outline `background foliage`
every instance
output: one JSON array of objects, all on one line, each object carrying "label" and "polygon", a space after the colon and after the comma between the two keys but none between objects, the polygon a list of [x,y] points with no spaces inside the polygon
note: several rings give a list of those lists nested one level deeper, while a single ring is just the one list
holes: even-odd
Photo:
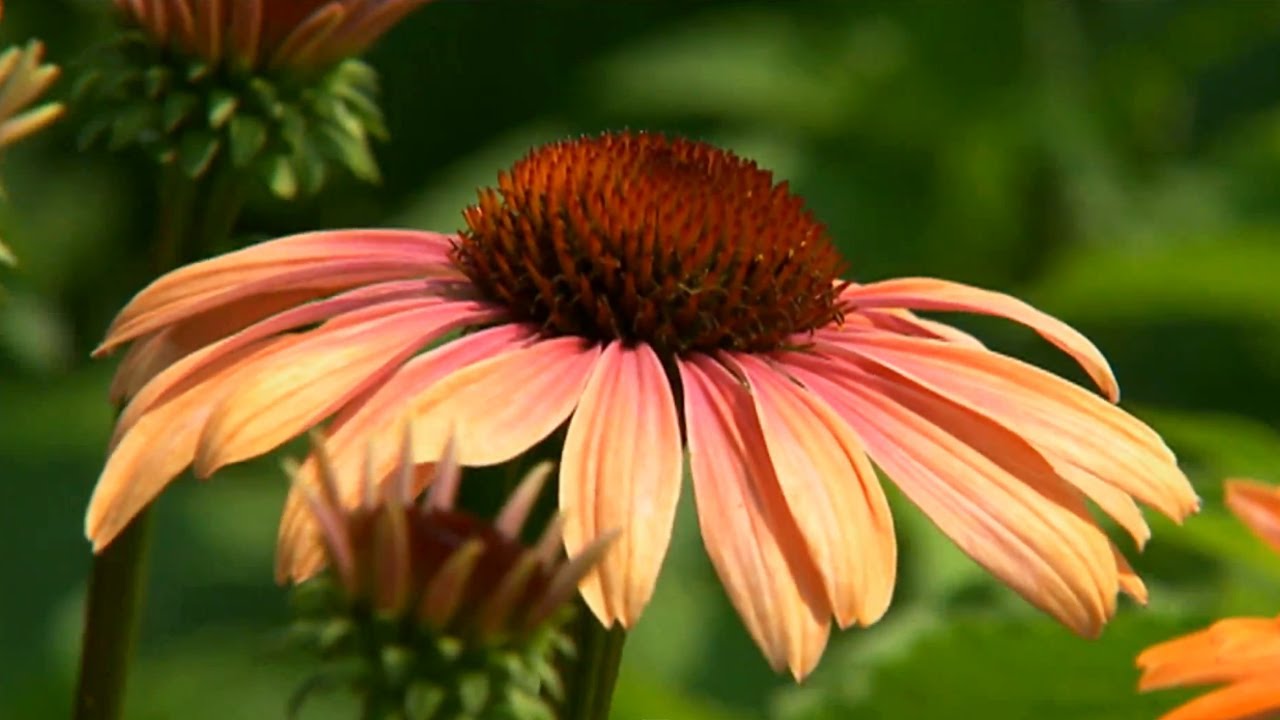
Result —
[{"label": "background foliage", "polygon": [[[389,225],[453,230],[473,193],[532,144],[574,133],[626,127],[679,132],[733,147],[787,178],[838,238],[859,281],[905,275],[940,276],[1013,292],[1080,327],[1109,354],[1125,390],[1125,406],[1164,432],[1207,501],[1204,513],[1181,529],[1157,520],[1154,539],[1136,563],[1153,589],[1150,608],[1127,606],[1098,642],[1078,640],[990,581],[898,497],[902,576],[893,609],[879,626],[838,634],[816,676],[800,688],[770,673],[733,615],[702,553],[688,497],[657,597],[629,644],[614,717],[629,719],[988,717],[1148,718],[1186,695],[1136,696],[1132,657],[1146,644],[1225,614],[1274,613],[1280,605],[1280,565],[1221,509],[1220,478],[1241,473],[1280,482],[1280,71],[1280,4],[1273,2],[686,2],[682,0],[555,2],[441,0],[397,28],[369,58],[382,71],[392,143],[377,148],[385,179],[377,188],[349,181],[291,208],[253,201],[242,226],[271,235],[319,227]],[[73,119],[3,158],[9,201],[0,208],[0,229],[23,263],[4,275],[0,323],[0,718],[61,717],[68,711],[89,550],[81,535],[82,512],[101,462],[111,420],[104,394],[112,365],[86,357],[115,310],[148,280],[149,169],[139,158],[77,153]],[[282,717],[285,698],[304,672],[283,641],[286,598],[270,581],[274,524],[286,485],[274,459],[234,468],[209,485],[184,480],[162,501],[148,610],[131,697],[132,718]],[[42,36],[52,59],[70,66],[110,28],[104,1],[10,2],[3,43]],[[1081,379],[1029,332],[966,318],[958,321],[1003,349]],[[339,702],[307,717],[345,717]]]}]

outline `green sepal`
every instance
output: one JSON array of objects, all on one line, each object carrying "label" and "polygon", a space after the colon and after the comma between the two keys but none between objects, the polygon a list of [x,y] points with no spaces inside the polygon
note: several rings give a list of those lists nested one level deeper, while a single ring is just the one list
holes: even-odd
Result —
[{"label": "green sepal", "polygon": [[261,167],[266,184],[272,193],[281,198],[287,200],[296,197],[298,190],[298,178],[290,160],[287,156],[276,155]]},{"label": "green sepal", "polygon": [[184,133],[179,141],[178,158],[181,168],[186,175],[194,179],[200,177],[206,173],[213,162],[221,146],[221,139],[215,134],[205,130],[192,129]]},{"label": "green sepal", "polygon": [[170,94],[163,100],[161,112],[164,132],[173,133],[193,112],[199,104],[199,99],[194,95],[186,92]]},{"label": "green sepal", "polygon": [[207,116],[209,126],[214,129],[220,129],[232,119],[240,103],[240,99],[236,94],[224,89],[218,88],[210,91],[208,101],[208,112]]},{"label": "green sepal", "polygon": [[125,107],[112,118],[108,145],[110,149],[117,150],[135,142],[138,138],[153,130],[157,124],[157,111],[154,105],[146,103],[140,103]]},{"label": "green sepal", "polygon": [[256,157],[266,144],[268,137],[268,130],[264,123],[252,115],[240,114],[231,118],[227,131],[231,161],[236,168],[244,168]]},{"label": "green sepal", "polygon": [[163,66],[152,66],[145,71],[143,75],[146,96],[150,99],[154,100],[160,98],[169,88],[172,77],[172,73],[170,69]]}]

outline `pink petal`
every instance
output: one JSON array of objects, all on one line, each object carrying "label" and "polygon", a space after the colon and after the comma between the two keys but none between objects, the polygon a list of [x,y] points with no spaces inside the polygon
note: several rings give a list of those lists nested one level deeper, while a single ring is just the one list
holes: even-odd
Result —
[{"label": "pink petal", "polygon": [[[351,508],[360,502],[360,483],[356,482],[367,462],[375,479],[384,482],[399,460],[400,424],[411,410],[407,399],[420,396],[441,379],[462,368],[524,347],[532,336],[532,330],[524,325],[507,324],[469,334],[410,360],[365,398],[353,401],[331,423],[325,443],[338,478],[353,478],[341,487],[343,502]],[[291,492],[287,500],[279,531],[276,574],[278,580],[291,579],[301,581],[318,571],[323,562],[314,525],[298,492]],[[314,482],[316,464],[313,456],[304,462],[298,477]]]},{"label": "pink petal", "polygon": [[919,317],[906,310],[887,308],[882,310],[865,309],[852,314],[849,317],[859,317],[867,319],[877,329],[903,335],[942,340],[974,348],[982,348],[986,347],[978,339],[965,332],[943,323]]},{"label": "pink petal", "polygon": [[918,340],[865,335],[825,351],[850,354],[886,365],[943,395],[972,408],[1018,432],[1035,445],[1067,477],[1130,529],[1138,540],[1146,534],[1117,500],[1109,503],[1100,485],[1109,485],[1148,504],[1177,521],[1198,509],[1198,499],[1169,449],[1155,432],[1131,415],[1064,380],[1025,363],[995,353]]},{"label": "pink petal", "polygon": [[799,352],[788,361],[799,378],[835,408],[864,440],[874,461],[961,549],[1020,594],[1082,635],[1095,636],[1113,613],[1120,580],[1109,539],[1091,522],[1079,497],[1025,441],[977,413],[932,394],[902,378],[884,377],[851,365],[803,370]]},{"label": "pink petal", "polygon": [[817,665],[827,642],[831,609],[818,573],[778,485],[750,397],[735,378],[708,357],[696,356],[677,361],[682,381],[688,447],[700,527],[705,546],[730,599],[757,644],[775,671],[787,666],[798,680],[804,677]]},{"label": "pink petal", "polygon": [[167,402],[156,405],[138,419],[113,447],[94,490],[86,517],[86,536],[93,541],[95,552],[109,544],[131,519],[156,497],[193,459],[198,438],[209,413],[218,398],[243,377],[244,371],[263,357],[284,350],[297,340],[291,336],[260,341],[227,354],[185,379],[179,392]]},{"label": "pink petal", "polygon": [[[388,302],[426,296],[426,284],[420,280],[390,282],[358,288],[336,296],[292,308],[249,326],[238,332],[183,356],[146,383],[129,404],[117,422],[115,434],[117,438],[151,406],[167,397],[184,379],[225,354],[264,338],[372,306],[380,306]],[[160,358],[153,358],[150,354],[166,352],[169,343],[183,344],[191,337],[170,336],[180,325],[163,330],[139,343],[141,356],[119,371],[131,375],[129,382],[134,382],[133,375],[147,371]],[[152,350],[152,343],[160,344],[160,348]],[[202,334],[193,327],[192,334]]]},{"label": "pink petal", "polygon": [[443,302],[433,297],[386,302],[379,306],[355,311],[361,314],[378,310],[369,320],[348,323],[342,315],[306,334],[287,351],[264,359],[254,369],[252,376],[225,396],[209,417],[195,461],[196,475],[206,477],[224,465],[261,455],[319,423],[367,387],[373,386],[420,349],[446,333],[493,318],[496,310],[485,304],[469,302]]},{"label": "pink petal", "polygon": [[1225,481],[1225,503],[1240,520],[1261,539],[1280,553],[1280,487],[1272,486],[1252,481],[1235,479]]},{"label": "pink petal", "polygon": [[160,278],[136,295],[115,319],[102,345],[94,353],[101,356],[127,341],[212,308],[255,295],[292,290],[310,290],[315,296],[364,284],[453,272],[448,260],[450,236],[416,231],[372,230],[344,230],[300,234],[260,244],[180,268]]},{"label": "pink petal", "polygon": [[896,544],[888,502],[858,437],[829,406],[781,373],[788,368],[783,362],[778,369],[746,353],[728,356],[727,365],[738,368],[748,382],[773,469],[783,494],[824,582],[830,604],[842,628],[857,622],[867,626],[880,618],[890,605],[896,573]]},{"label": "pink petal", "polygon": [[414,424],[415,462],[433,462],[439,458],[448,437],[456,441],[458,462],[465,467],[499,464],[519,455],[550,434],[569,417],[600,354],[600,347],[567,335],[546,340],[463,368],[438,382],[420,396],[407,399],[407,408]]},{"label": "pink petal", "polygon": [[1113,403],[1119,399],[1118,384],[1104,356],[1087,338],[1068,325],[1011,296],[947,281],[929,278],[901,278],[848,288],[842,295],[842,299],[852,302],[856,308],[904,308],[908,309],[967,312],[999,316],[1026,325],[1074,358]]},{"label": "pink petal", "polygon": [[570,557],[576,556],[601,537],[614,530],[622,531],[602,560],[580,585],[584,598],[601,623],[609,627],[616,621],[627,627],[633,626],[651,597],[669,542],[680,490],[683,460],[678,416],[670,382],[657,355],[643,342],[629,349],[616,340],[605,347],[586,384],[569,425],[562,456],[559,492],[565,549]]}]

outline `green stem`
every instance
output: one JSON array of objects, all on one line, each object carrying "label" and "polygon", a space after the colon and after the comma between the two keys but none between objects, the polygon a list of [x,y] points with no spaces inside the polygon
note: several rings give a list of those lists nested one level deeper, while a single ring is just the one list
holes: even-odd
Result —
[{"label": "green stem", "polygon": [[[151,509],[145,507],[110,545],[93,558],[87,601],[77,693],[73,711],[73,720],[118,720],[122,715],[129,667],[133,654],[146,577],[146,564],[151,533]],[[241,205],[240,188],[235,186],[239,176],[215,168],[200,178],[190,179],[175,165],[166,166],[159,177],[157,225],[152,254],[157,276],[223,243],[230,236]]]},{"label": "green stem", "polygon": [[626,633],[619,625],[607,630],[598,622],[582,600],[578,599],[578,607],[572,630],[577,655],[567,668],[566,695],[559,720],[607,720],[618,675]]},{"label": "green stem", "polygon": [[132,654],[143,591],[145,561],[151,532],[150,510],[143,510],[105,550],[94,557],[89,586],[77,696],[74,712],[75,720],[117,720],[121,715],[128,667]]}]

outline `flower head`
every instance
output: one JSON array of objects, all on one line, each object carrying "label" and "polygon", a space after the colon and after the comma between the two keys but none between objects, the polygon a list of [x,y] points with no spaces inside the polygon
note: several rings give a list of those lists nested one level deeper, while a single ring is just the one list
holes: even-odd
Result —
[{"label": "flower head", "polygon": [[[1029,326],[1077,360],[1114,402],[1118,387],[1101,353],[1077,331],[1011,297],[941,280],[913,278],[862,284],[843,282],[829,235],[788,189],[752,163],[703,143],[624,133],[555,143],[530,152],[463,214],[467,227],[455,236],[416,231],[352,230],[295,235],[181,269],[145,288],[118,316],[99,354],[132,342],[117,376],[116,397],[130,397],[87,517],[87,532],[99,548],[186,466],[203,478],[224,465],[262,454],[329,417],[327,446],[343,475],[370,455],[375,478],[387,478],[397,459],[395,427],[412,420],[414,462],[437,461],[451,428],[462,465],[490,465],[513,459],[567,423],[558,481],[566,548],[574,555],[615,526],[623,533],[580,591],[603,623],[633,625],[651,596],[669,540],[687,450],[704,543],[734,605],[772,665],[804,676],[822,655],[832,617],[841,627],[876,622],[890,602],[897,567],[893,523],[873,461],[964,551],[1037,606],[1084,635],[1095,635],[1114,611],[1119,590],[1143,600],[1144,586],[1093,519],[1088,500],[1121,524],[1140,545],[1150,533],[1135,500],[1181,520],[1199,501],[1155,432],[1106,401],[1046,372],[986,349],[973,337],[910,310],[966,311],[1006,317]],[[281,523],[279,572],[306,578],[320,562],[315,526],[296,492]],[[343,503],[358,502],[356,488],[342,487]]]},{"label": "flower head", "polygon": [[[314,449],[319,469],[316,485],[292,469],[297,488],[320,529],[326,562],[337,579],[337,589],[325,579],[299,588],[303,634],[333,668],[365,697],[365,704],[385,708],[389,716],[434,717],[552,717],[540,695],[557,695],[560,682],[554,662],[570,641],[560,632],[566,604],[581,579],[601,557],[611,537],[605,536],[571,560],[563,560],[558,522],[552,521],[536,544],[527,547],[519,536],[551,467],[545,463],[526,475],[492,523],[454,507],[461,473],[448,450],[435,467],[420,468],[413,462],[407,429],[392,482],[380,483],[365,471],[354,480],[364,497],[352,508],[342,501],[339,487],[344,483],[320,439]],[[425,468],[430,485],[422,502],[414,501]],[[425,697],[432,704],[433,712],[408,712]],[[483,678],[483,692],[474,692],[475,678]]]},{"label": "flower head", "polygon": [[335,164],[372,183],[380,177],[368,141],[387,135],[377,101],[377,74],[355,57],[410,12],[430,0],[114,0],[127,29],[107,53],[100,53],[79,84],[81,96],[96,107],[80,139],[83,146],[102,140],[113,149],[136,145],[162,164],[176,166],[191,178],[203,177],[216,168],[261,180],[276,195],[285,198],[321,189]]},{"label": "flower head", "polygon": [[[1219,621],[1205,629],[1153,646],[1138,656],[1137,663],[1142,670],[1139,688],[1145,691],[1185,685],[1219,684],[1223,686],[1184,705],[1163,716],[1161,720],[1249,720],[1280,712],[1280,617],[1270,618],[1231,618]],[[1230,480],[1225,483],[1227,505],[1261,539],[1280,552],[1280,488],[1243,480]]]}]

